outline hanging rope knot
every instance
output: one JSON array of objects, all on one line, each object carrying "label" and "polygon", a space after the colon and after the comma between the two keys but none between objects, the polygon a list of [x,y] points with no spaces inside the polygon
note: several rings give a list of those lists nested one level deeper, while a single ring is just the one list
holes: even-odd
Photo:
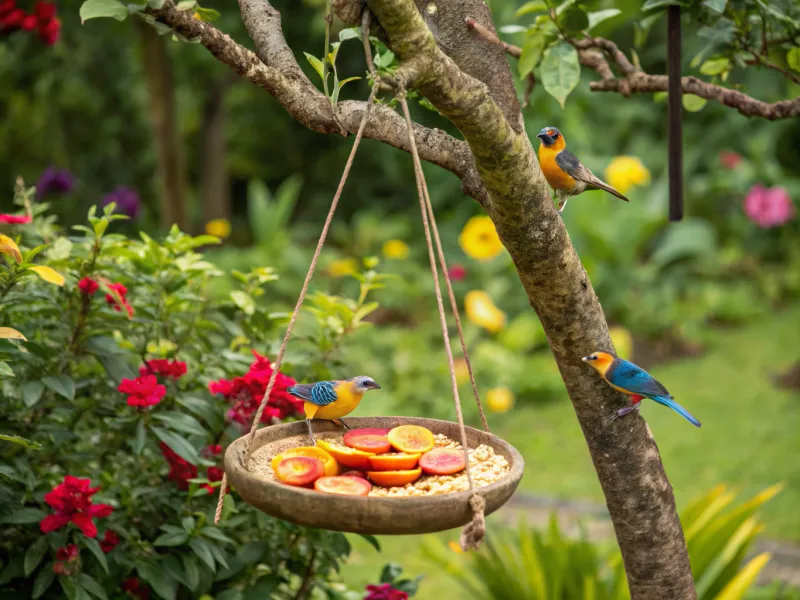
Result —
[{"label": "hanging rope knot", "polygon": [[465,526],[460,537],[460,546],[465,552],[478,549],[485,536],[485,499],[476,492],[469,500],[470,506],[473,512],[473,516],[472,521]]}]

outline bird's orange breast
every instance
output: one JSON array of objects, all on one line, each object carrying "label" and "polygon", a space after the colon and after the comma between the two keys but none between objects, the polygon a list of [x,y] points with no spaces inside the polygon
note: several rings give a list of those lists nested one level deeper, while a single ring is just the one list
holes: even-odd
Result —
[{"label": "bird's orange breast", "polygon": [[547,147],[542,144],[538,152],[540,164],[544,175],[549,185],[555,189],[560,190],[572,190],[576,185],[576,181],[557,164],[556,157],[561,150],[556,150]]}]

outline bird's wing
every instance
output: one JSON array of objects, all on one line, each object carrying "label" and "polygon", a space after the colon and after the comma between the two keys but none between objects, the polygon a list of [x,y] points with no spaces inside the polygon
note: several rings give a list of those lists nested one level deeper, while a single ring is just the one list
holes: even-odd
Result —
[{"label": "bird's wing", "polygon": [[335,387],[338,382],[328,381],[316,383],[312,388],[310,402],[319,406],[324,406],[332,403],[337,400],[337,395]]},{"label": "bird's wing", "polygon": [[293,386],[288,387],[287,392],[295,396],[307,401],[311,401],[312,395],[312,389],[316,384],[297,384]]},{"label": "bird's wing", "polygon": [[616,363],[611,367],[606,377],[610,382],[619,387],[635,394],[639,394],[645,396],[666,396],[671,398],[671,396],[665,387],[648,373],[639,367],[629,362],[619,358]]},{"label": "bird's wing", "polygon": [[596,188],[602,189],[625,201],[629,201],[627,198],[611,186],[605,183],[594,175],[575,155],[566,150],[563,150],[556,155],[555,159],[558,166],[576,180],[581,181]]}]

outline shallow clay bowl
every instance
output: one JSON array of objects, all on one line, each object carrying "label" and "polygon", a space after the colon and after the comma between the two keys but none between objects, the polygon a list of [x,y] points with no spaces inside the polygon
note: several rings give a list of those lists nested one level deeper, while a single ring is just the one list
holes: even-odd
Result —
[{"label": "shallow clay bowl", "polygon": [[[393,498],[381,497],[362,497],[327,494],[283,484],[274,480],[262,480],[250,473],[243,463],[246,434],[229,446],[224,456],[224,466],[230,485],[247,503],[272,516],[301,525],[344,532],[387,535],[419,534],[442,531],[460,527],[471,521],[472,515],[469,503],[470,491],[430,496]],[[477,489],[486,502],[486,515],[491,514],[507,502],[516,489],[523,473],[524,461],[518,451],[505,441],[491,434],[468,427],[466,431],[470,449],[485,443],[508,460],[510,471],[503,478],[489,485]],[[270,458],[290,448],[310,445],[306,423],[301,421],[267,427],[258,431],[253,443],[253,451],[268,445]],[[355,417],[345,419],[351,428],[393,428],[400,425],[411,424],[426,427],[435,434],[444,434],[453,440],[460,441],[459,424],[433,419],[406,417]],[[313,421],[315,437],[323,439],[339,436],[344,433],[344,429],[328,421]]]}]

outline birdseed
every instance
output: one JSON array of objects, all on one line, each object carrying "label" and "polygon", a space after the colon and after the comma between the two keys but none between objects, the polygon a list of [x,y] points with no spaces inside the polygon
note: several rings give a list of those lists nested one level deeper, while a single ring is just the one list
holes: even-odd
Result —
[{"label": "birdseed", "polygon": [[[453,475],[433,475],[423,474],[417,481],[403,486],[389,487],[373,486],[369,496],[376,497],[421,497],[465,491],[469,490],[469,482],[465,470]],[[497,453],[488,445],[483,444],[469,450],[471,473],[476,487],[484,487],[497,481],[509,473],[510,467],[505,457]],[[283,448],[278,451],[272,444],[256,449],[251,456],[250,471],[257,478],[268,481],[277,480],[271,465],[272,459],[279,453],[289,448]],[[461,449],[462,445],[443,434],[434,434],[435,448],[446,448]],[[343,445],[342,436],[316,436],[321,439]]]}]

